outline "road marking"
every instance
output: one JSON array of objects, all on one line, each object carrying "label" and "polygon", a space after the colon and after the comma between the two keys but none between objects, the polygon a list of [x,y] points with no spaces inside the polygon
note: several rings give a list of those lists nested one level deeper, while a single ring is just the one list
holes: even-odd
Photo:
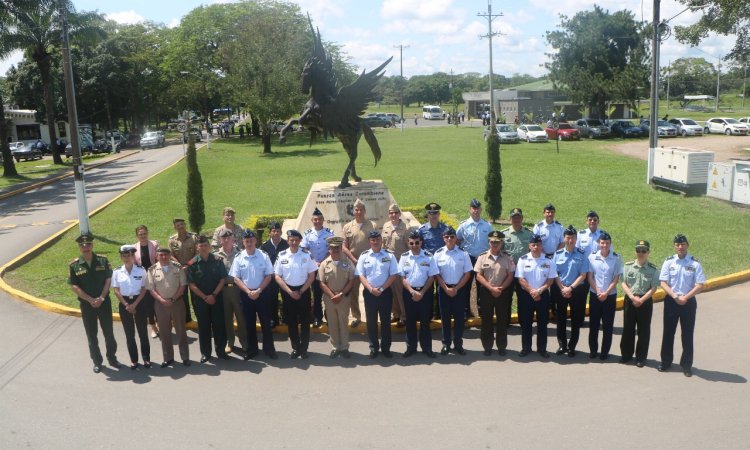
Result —
[{"label": "road marking", "polygon": [[16,225],[14,224],[12,225],[4,225],[0,226],[0,229],[6,229],[16,227]]},{"label": "road marking", "polygon": [[47,225],[51,223],[49,222],[36,222],[31,224],[32,226]]}]

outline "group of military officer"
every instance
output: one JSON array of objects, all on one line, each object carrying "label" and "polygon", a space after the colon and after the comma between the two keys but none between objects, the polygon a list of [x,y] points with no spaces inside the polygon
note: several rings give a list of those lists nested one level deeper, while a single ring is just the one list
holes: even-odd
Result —
[{"label": "group of military officer", "polygon": [[[349,358],[349,328],[357,327],[362,318],[358,299],[361,284],[364,300],[370,358],[391,357],[391,322],[406,329],[406,358],[416,353],[418,346],[427,357],[435,358],[429,326],[433,314],[441,319],[442,356],[452,351],[464,356],[463,336],[465,320],[471,316],[470,290],[476,284],[477,308],[482,319],[480,336],[485,355],[490,356],[494,345],[501,356],[506,355],[507,335],[514,293],[522,332],[521,358],[532,352],[533,322],[536,315],[537,352],[547,359],[547,327],[550,311],[557,316],[558,355],[575,356],[588,298],[590,317],[589,358],[607,359],[611,347],[618,283],[626,293],[620,363],[634,362],[643,368],[647,356],[654,293],[660,285],[666,293],[660,372],[668,369],[672,362],[675,330],[681,324],[683,352],[680,364],[686,376],[691,376],[696,298],[706,280],[700,262],[688,253],[688,239],[679,233],[674,240],[675,253],[660,268],[648,261],[650,243],[639,240],[635,246],[636,259],[623,264],[621,256],[613,251],[611,235],[598,228],[599,214],[589,211],[586,229],[565,228],[555,220],[555,207],[549,203],[544,209],[544,218],[531,229],[524,227],[522,209],[511,209],[510,226],[499,232],[481,218],[481,203],[474,198],[469,205],[470,216],[455,229],[439,221],[440,207],[436,202],[426,205],[428,222],[413,231],[400,219],[401,210],[395,203],[389,207],[389,220],[381,227],[365,218],[366,206],[358,198],[353,207],[354,220],[344,225],[341,237],[324,227],[324,215],[316,208],[311,219],[314,227],[303,233],[290,229],[284,241],[279,223],[269,225],[269,239],[259,248],[255,232],[235,224],[233,208],[224,209],[224,223],[212,237],[187,233],[183,218],[172,221],[177,233],[169,238],[169,245],[157,247],[157,263],[145,271],[133,263],[134,246],[121,246],[122,267],[113,272],[106,256],[93,254],[93,237],[86,233],[77,239],[81,256],[71,262],[68,281],[79,300],[95,373],[100,371],[103,361],[97,340],[97,320],[105,337],[108,364],[118,368],[109,294],[110,283],[115,290],[128,343],[132,369],[139,367],[134,332],[139,331],[144,368],[151,368],[145,319],[150,312],[142,301],[146,290],[154,298],[153,309],[162,333],[163,368],[174,363],[171,329],[174,325],[183,364],[190,365],[185,323],[190,320],[188,290],[196,313],[202,364],[211,358],[212,344],[218,357],[226,360],[234,347],[234,325],[246,361],[260,354],[254,323],[261,323],[262,349],[267,358],[277,359],[271,330],[279,323],[278,293],[282,299],[282,317],[288,328],[293,358],[307,358],[311,325],[318,328],[326,317],[332,346],[331,357]],[[571,326],[569,339],[566,324],[569,309]],[[599,348],[599,327],[604,335]]]}]

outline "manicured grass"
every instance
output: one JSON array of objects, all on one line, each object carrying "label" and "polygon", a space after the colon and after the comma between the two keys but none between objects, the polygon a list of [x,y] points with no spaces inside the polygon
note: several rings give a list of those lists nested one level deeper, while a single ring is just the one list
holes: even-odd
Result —
[{"label": "manicured grass", "polygon": [[[2,188],[43,177],[48,175],[67,170],[72,169],[72,160],[63,156],[63,165],[54,165],[51,159],[47,159],[32,161],[23,161],[14,164],[19,174],[16,176],[5,177],[0,175],[0,188]],[[99,159],[109,155],[87,155],[83,157],[86,162]]]},{"label": "manicured grass", "polygon": [[[652,261],[659,264],[671,253],[673,235],[685,233],[692,243],[691,252],[701,259],[710,278],[750,268],[750,211],[707,197],[686,198],[652,189],[645,184],[646,162],[611,152],[605,148],[618,140],[561,142],[559,155],[555,150],[555,143],[502,145],[504,220],[512,207],[524,209],[527,227],[542,219],[542,208],[551,201],[557,208],[557,219],[566,226],[571,223],[580,230],[590,209],[596,210],[601,217],[601,227],[612,234],[614,247],[626,260],[634,256],[633,246],[636,240],[645,239],[652,243]],[[222,208],[231,205],[236,209],[238,222],[243,223],[253,214],[298,213],[312,184],[319,181],[339,181],[348,160],[338,140],[320,141],[309,149],[309,135],[292,136],[284,147],[274,145],[272,155],[262,155],[259,140],[221,140],[212,144],[212,150],[199,150],[198,159],[203,179],[207,222],[203,231],[208,232],[220,225]],[[472,197],[483,199],[486,151],[480,128],[433,127],[416,129],[375,131],[384,155],[377,168],[363,138],[360,144],[358,172],[365,179],[382,179],[402,206],[425,205],[433,200],[460,220],[468,217],[468,204]],[[114,265],[119,265],[117,246],[135,242],[134,228],[141,223],[149,226],[151,238],[164,242],[172,233],[171,218],[186,216],[184,195],[186,171],[184,164],[178,164],[135,190],[92,218],[92,228],[97,238],[95,252],[108,254]],[[76,303],[65,283],[68,262],[77,256],[76,227],[41,256],[8,274],[6,278],[13,286],[53,301],[72,305]]]}]

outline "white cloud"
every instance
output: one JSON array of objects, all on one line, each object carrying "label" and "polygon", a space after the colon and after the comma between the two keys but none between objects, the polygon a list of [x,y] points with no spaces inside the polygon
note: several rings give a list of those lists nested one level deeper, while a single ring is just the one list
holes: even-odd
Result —
[{"label": "white cloud", "polygon": [[172,19],[167,25],[168,28],[174,28],[180,25],[181,21],[181,19],[176,17]]},{"label": "white cloud", "polygon": [[350,2],[339,0],[335,1],[325,0],[294,0],[293,2],[299,5],[301,13],[306,15],[309,12],[315,26],[316,26],[322,29],[328,19],[335,18],[341,18],[345,16],[344,8]]},{"label": "white cloud", "polygon": [[119,23],[124,24],[133,24],[145,21],[146,19],[135,11],[136,10],[130,10],[107,14],[104,16],[109,20],[113,20]]},{"label": "white cloud", "polygon": [[23,51],[15,51],[9,55],[4,59],[0,61],[0,76],[4,76],[9,69],[12,65],[16,65],[23,60]]},{"label": "white cloud", "polygon": [[385,0],[381,9],[381,16],[384,18],[396,18],[415,19],[420,21],[429,20],[450,20],[464,15],[464,10],[453,5],[454,0],[413,0],[409,1],[397,0]]}]

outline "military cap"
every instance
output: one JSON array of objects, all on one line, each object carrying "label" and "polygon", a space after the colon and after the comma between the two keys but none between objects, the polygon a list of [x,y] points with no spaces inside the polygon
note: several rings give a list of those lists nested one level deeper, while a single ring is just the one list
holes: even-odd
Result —
[{"label": "military cap", "polygon": [[519,216],[517,215],[523,216],[523,214],[522,209],[518,208],[513,208],[510,213],[510,217]]},{"label": "military cap", "polygon": [[381,236],[380,232],[376,229],[372,229],[374,230],[370,230],[368,234],[368,239],[372,239],[381,237]]},{"label": "military cap", "polygon": [[293,229],[291,229],[286,232],[288,238],[289,237],[297,237],[301,239],[302,238],[302,234],[298,231]]},{"label": "military cap", "polygon": [[594,217],[599,218],[599,215],[594,211],[592,210],[591,209],[587,215],[587,218],[592,218]]},{"label": "military cap", "polygon": [[282,228],[281,224],[278,222],[273,222],[269,225],[268,229],[270,230],[274,230],[276,229],[281,230]]},{"label": "military cap", "polygon": [[489,233],[488,234],[488,240],[491,242],[497,242],[502,241],[505,237],[504,233],[503,233],[499,231],[495,230]]},{"label": "military cap", "polygon": [[341,237],[335,236],[331,236],[327,238],[324,240],[328,243],[329,247],[339,247],[343,245],[344,239]]},{"label": "military cap", "polygon": [[243,234],[243,239],[248,238],[255,238],[257,237],[255,232],[251,229],[249,228],[245,230]]},{"label": "military cap", "polygon": [[408,238],[411,239],[419,239],[421,242],[421,237],[418,231],[417,230],[413,230],[409,233]]},{"label": "military cap", "polygon": [[312,214],[312,216],[323,216],[323,213],[316,207]]},{"label": "military cap", "polygon": [[157,253],[161,253],[163,252],[170,253],[171,255],[172,251],[171,250],[168,246],[164,245],[160,245],[157,249]]},{"label": "military cap", "polygon": [[529,242],[530,244],[535,243],[542,243],[542,240],[540,235],[538,234],[534,234],[530,237]]},{"label": "military cap", "polygon": [[401,212],[401,210],[397,203],[392,203],[389,207],[389,211]]},{"label": "military cap", "polygon": [[674,243],[688,243],[688,240],[686,236],[682,234],[677,234],[674,239]]},{"label": "military cap", "polygon": [[177,223],[178,222],[185,222],[185,219],[181,218],[174,218],[173,221],[173,225]]},{"label": "military cap", "polygon": [[600,235],[598,239],[599,240],[607,240],[611,241],[611,237],[609,233],[603,231]]},{"label": "military cap", "polygon": [[571,224],[564,230],[563,234],[566,235],[575,235],[577,234],[577,230],[574,228],[572,224]]},{"label": "military cap", "polygon": [[647,241],[641,240],[637,242],[635,246],[636,249],[640,248],[644,248],[648,250],[650,250],[650,243]]},{"label": "military cap", "polygon": [[233,232],[232,231],[227,229],[219,236],[222,237],[226,237],[233,236]]},{"label": "military cap", "polygon": [[231,207],[225,207],[223,210],[223,214],[236,214],[235,210]]},{"label": "military cap", "polygon": [[444,232],[443,231],[443,236],[452,236],[456,235],[456,231],[452,226],[448,226]]},{"label": "military cap", "polygon": [[131,245],[124,245],[119,248],[119,252],[120,254],[135,253],[136,251],[135,247],[134,247]]},{"label": "military cap", "polygon": [[92,244],[94,239],[93,235],[90,233],[85,233],[80,235],[76,238],[76,242],[80,244]]},{"label": "military cap", "polygon": [[482,206],[481,202],[480,202],[476,198],[472,199],[470,203],[470,207],[474,208],[478,208]]},{"label": "military cap", "polygon": [[203,243],[209,243],[210,241],[208,237],[202,234],[196,238],[196,243],[200,244]]},{"label": "military cap", "polygon": [[544,207],[544,211],[555,211],[555,207],[550,203],[549,203]]},{"label": "military cap", "polygon": [[426,209],[428,213],[437,213],[441,210],[441,206],[438,204],[433,202],[426,205],[425,208]]},{"label": "military cap", "polygon": [[360,207],[365,208],[365,204],[358,198],[354,201],[353,207]]}]

